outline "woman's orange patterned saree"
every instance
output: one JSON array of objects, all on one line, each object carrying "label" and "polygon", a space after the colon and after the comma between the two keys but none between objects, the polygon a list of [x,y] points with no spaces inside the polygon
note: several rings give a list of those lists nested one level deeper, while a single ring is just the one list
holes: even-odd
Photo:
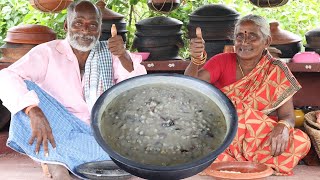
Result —
[{"label": "woman's orange patterned saree", "polygon": [[[289,144],[285,151],[280,155],[276,157],[271,156],[271,146],[265,143],[269,134],[278,122],[268,117],[268,115],[279,107],[294,95],[301,87],[286,65],[280,61],[274,59],[267,53],[259,62],[256,67],[246,76],[240,80],[232,84],[221,89],[231,100],[237,109],[238,117],[238,131],[231,145],[221,154],[217,158],[215,162],[224,161],[252,161],[266,164],[273,168],[278,175],[292,175],[292,170],[307,153],[310,148],[310,141],[308,136],[300,130],[295,130],[290,132],[290,137]],[[202,173],[210,175],[210,166]]]}]

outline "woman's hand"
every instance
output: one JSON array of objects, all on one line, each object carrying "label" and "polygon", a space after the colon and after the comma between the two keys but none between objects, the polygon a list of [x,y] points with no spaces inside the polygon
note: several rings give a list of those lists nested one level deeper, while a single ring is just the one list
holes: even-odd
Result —
[{"label": "woman's hand", "polygon": [[194,58],[198,59],[202,59],[201,58],[205,49],[205,42],[202,37],[202,34],[201,29],[202,28],[198,27],[196,29],[196,36],[197,36],[196,38],[192,38],[190,42],[190,48],[189,46],[190,51],[190,55]]},{"label": "woman's hand", "polygon": [[28,115],[30,119],[31,123],[32,136],[31,137],[29,141],[30,146],[31,145],[36,141],[36,146],[35,151],[37,155],[39,151],[42,143],[45,155],[46,156],[48,156],[48,141],[50,142],[53,148],[57,146],[56,145],[52,132],[52,130],[49,123],[47,119],[40,108],[38,107],[34,107],[29,111]]},{"label": "woman's hand", "polygon": [[275,157],[283,153],[288,146],[289,140],[289,130],[284,124],[278,123],[274,128],[269,135],[269,138],[266,143],[268,146],[268,144],[271,145],[271,155]]}]

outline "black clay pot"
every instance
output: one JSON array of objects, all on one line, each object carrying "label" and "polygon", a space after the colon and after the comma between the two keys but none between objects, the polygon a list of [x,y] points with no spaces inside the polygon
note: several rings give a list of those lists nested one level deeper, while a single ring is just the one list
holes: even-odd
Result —
[{"label": "black clay pot", "polygon": [[[147,179],[156,180],[174,180],[186,178],[197,174],[209,166],[216,158],[220,154],[230,145],[236,133],[238,121],[236,110],[231,102],[221,91],[210,84],[200,80],[187,76],[176,74],[148,74],[146,75],[140,76],[128,79],[117,84],[105,91],[98,99],[93,107],[91,117],[92,121],[91,125],[94,133],[95,138],[99,144],[120,168],[136,176]],[[132,89],[143,86],[158,87],[160,86],[166,88],[178,87],[180,89],[193,91],[194,96],[205,96],[208,101],[215,103],[222,113],[224,117],[226,125],[226,133],[221,144],[216,149],[211,151],[207,154],[197,159],[193,159],[185,163],[170,166],[154,165],[148,165],[134,161],[130,158],[120,154],[112,147],[108,138],[102,136],[105,130],[104,126],[102,124],[102,116],[106,108],[113,108],[112,100],[119,97],[123,97],[124,93],[128,95],[128,91],[132,92]],[[130,97],[135,96],[135,93],[130,95]]]},{"label": "black clay pot", "polygon": [[189,21],[191,22],[187,25],[188,33],[188,38],[195,38],[196,36],[195,31],[196,33],[196,28],[199,27],[201,28],[204,41],[205,40],[221,40],[232,39],[233,30],[235,25],[235,21],[229,21],[225,20],[227,21],[223,21],[211,22],[210,23],[203,21]]},{"label": "black clay pot", "polygon": [[176,45],[180,48],[182,48],[184,45],[183,39],[182,39],[181,35],[168,36],[164,38],[165,37],[158,36],[160,37],[153,36],[155,37],[147,36],[141,36],[141,37],[137,35],[134,39],[133,43],[133,47],[154,47],[171,46]]},{"label": "black clay pot", "polygon": [[205,16],[211,17],[215,17],[220,19],[222,17],[238,17],[239,15],[239,14],[236,10],[225,5],[219,4],[210,4],[208,5],[204,5],[200,7],[194,11],[190,14],[191,17],[195,16],[199,17],[197,16],[207,17]]},{"label": "black clay pot", "polygon": [[316,28],[316,29],[311,30],[306,33],[305,35],[307,43],[308,46],[312,47],[316,47],[320,48],[320,28]]},{"label": "black clay pot", "polygon": [[291,58],[297,53],[301,51],[301,46],[302,48],[301,42],[296,42],[294,43],[285,44],[275,45],[271,45],[271,47],[274,47],[280,50],[281,52],[282,53],[278,56],[281,58]]},{"label": "black clay pot", "polygon": [[145,36],[164,36],[178,34],[180,31],[183,23],[180,21],[176,19],[167,17],[159,16],[157,17],[155,17],[144,19],[136,23],[136,26],[137,32],[142,34]]},{"label": "black clay pot", "polygon": [[[111,33],[109,32],[102,32],[100,37],[99,40],[102,41],[106,41],[111,37]],[[118,32],[118,36],[119,34],[122,38],[125,43],[127,38],[126,36],[126,33],[127,31],[123,32]]]},{"label": "black clay pot", "polygon": [[207,58],[209,59],[213,56],[215,55],[223,52],[225,45],[233,45],[233,41],[229,40],[216,40],[212,41],[206,41],[205,44],[205,49],[207,53]]},{"label": "black clay pot", "polygon": [[125,22],[121,23],[116,23],[108,22],[104,22],[106,23],[102,23],[101,27],[101,31],[110,32],[111,32],[112,23],[113,25],[114,23],[117,29],[117,33],[118,32],[128,31],[126,29],[126,24]]},{"label": "black clay pot", "polygon": [[179,47],[175,45],[171,46],[167,46],[157,47],[139,47],[137,48],[138,52],[150,52],[150,54],[148,58],[148,60],[160,61],[163,60],[169,60],[182,59],[178,56],[179,52]]},{"label": "black clay pot", "polygon": [[319,54],[320,54],[320,47],[311,47],[307,45],[305,45],[305,51],[313,51]]}]

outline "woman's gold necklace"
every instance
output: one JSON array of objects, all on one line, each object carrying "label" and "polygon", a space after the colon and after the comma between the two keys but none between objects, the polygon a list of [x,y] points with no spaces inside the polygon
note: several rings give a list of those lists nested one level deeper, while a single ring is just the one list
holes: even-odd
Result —
[{"label": "woman's gold necklace", "polygon": [[245,76],[242,68],[238,59],[237,58],[237,62],[242,75],[243,78]]}]

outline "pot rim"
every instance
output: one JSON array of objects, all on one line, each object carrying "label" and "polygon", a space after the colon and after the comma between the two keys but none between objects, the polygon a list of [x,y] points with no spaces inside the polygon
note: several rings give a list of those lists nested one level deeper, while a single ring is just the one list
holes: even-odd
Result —
[{"label": "pot rim", "polygon": [[[113,86],[103,93],[98,99],[94,105],[91,114],[91,127],[92,127],[94,136],[98,143],[109,155],[113,159],[130,167],[138,168],[146,170],[162,172],[166,172],[179,171],[190,169],[212,161],[228,147],[232,143],[233,139],[236,134],[238,125],[238,119],[236,110],[230,99],[221,91],[210,84],[204,81],[191,77],[178,74],[164,73],[157,73],[153,74],[150,74],[138,76],[130,79],[125,80]],[[223,141],[221,145],[214,151],[205,156],[193,161],[188,162],[181,165],[167,166],[166,167],[155,165],[148,165],[136,162],[125,157],[114,151],[103,139],[101,135],[100,130],[98,123],[98,119],[102,116],[103,110],[108,104],[106,104],[107,97],[115,96],[116,93],[120,94],[124,92],[120,92],[119,88],[123,87],[125,88],[132,87],[132,81],[142,83],[135,87],[146,85],[150,82],[149,78],[157,80],[156,84],[160,83],[164,79],[172,79],[177,78],[184,82],[195,83],[195,85],[189,88],[199,92],[206,90],[215,93],[207,94],[201,93],[211,99],[212,98],[218,98],[218,102],[214,101],[216,103],[223,103],[224,109],[219,108],[225,116],[229,117],[229,124],[227,121],[227,132]],[[183,86],[183,84],[179,84],[176,80],[166,81],[165,80],[161,83],[168,83]]]}]

